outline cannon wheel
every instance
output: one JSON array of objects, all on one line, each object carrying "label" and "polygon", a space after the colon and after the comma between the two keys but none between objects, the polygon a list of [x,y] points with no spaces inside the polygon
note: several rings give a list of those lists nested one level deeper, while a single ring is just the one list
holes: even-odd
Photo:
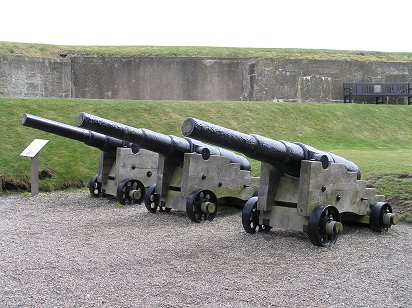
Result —
[{"label": "cannon wheel", "polygon": [[378,232],[387,231],[391,227],[390,223],[389,225],[384,223],[383,220],[383,216],[387,213],[392,213],[392,209],[390,205],[388,203],[382,202],[378,202],[374,204],[373,204],[371,208],[370,217],[370,226],[372,230]]},{"label": "cannon wheel", "polygon": [[[188,197],[186,205],[186,211],[188,216],[190,220],[194,222],[211,221],[214,219],[217,213],[217,197],[212,191],[208,190],[196,190]],[[206,202],[210,202],[212,205],[212,212],[207,212],[202,209],[202,205]]]},{"label": "cannon wheel", "polygon": [[308,228],[308,232],[309,238],[312,244],[316,246],[325,246],[330,245],[335,243],[338,237],[339,233],[327,234],[325,229],[328,222],[333,221],[340,222],[341,220],[339,212],[337,208],[333,206],[326,205],[316,207],[309,218]]},{"label": "cannon wheel", "polygon": [[91,196],[96,197],[100,197],[102,194],[102,190],[101,192],[102,185],[97,179],[97,175],[92,177],[91,176],[89,183],[89,189]]},{"label": "cannon wheel", "polygon": [[[246,203],[243,209],[242,214],[242,223],[244,230],[248,233],[252,234],[256,232],[256,228],[260,230],[266,228],[259,225],[259,212],[257,208],[258,198],[257,196],[250,198]],[[268,230],[270,230],[269,227],[268,225]]]},{"label": "cannon wheel", "polygon": [[159,195],[155,192],[156,186],[156,184],[157,183],[153,184],[148,188],[144,197],[144,201],[146,209],[151,213],[156,213],[157,211],[162,212],[170,212],[172,208],[169,208],[159,203]]},{"label": "cannon wheel", "polygon": [[[139,180],[131,179],[132,180],[127,180],[122,182],[118,185],[116,198],[119,203],[123,205],[128,204],[138,204],[142,202],[145,194],[145,188],[143,184]],[[133,191],[137,191],[137,192],[140,196],[136,199],[129,195]]]},{"label": "cannon wheel", "polygon": [[144,198],[144,202],[146,207],[149,212],[154,213],[158,210],[157,209],[159,202],[158,194],[155,193],[156,184],[152,184],[147,190]]}]

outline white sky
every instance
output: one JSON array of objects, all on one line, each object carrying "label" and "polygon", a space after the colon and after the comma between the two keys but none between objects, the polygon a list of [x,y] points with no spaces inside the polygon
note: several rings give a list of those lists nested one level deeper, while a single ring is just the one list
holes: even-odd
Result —
[{"label": "white sky", "polygon": [[284,48],[307,48],[412,52],[412,0],[349,0],[345,1],[323,0],[249,0],[208,0],[110,0],[1,0],[0,5],[0,41],[4,41],[69,45],[144,45],[167,46],[216,46],[239,47]]}]

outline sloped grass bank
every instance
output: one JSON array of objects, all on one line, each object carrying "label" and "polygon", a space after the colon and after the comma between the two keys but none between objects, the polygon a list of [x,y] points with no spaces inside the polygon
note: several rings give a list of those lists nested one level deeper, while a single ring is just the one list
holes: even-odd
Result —
[{"label": "sloped grass bank", "polygon": [[340,50],[314,49],[282,48],[249,48],[215,47],[179,46],[71,46],[43,44],[8,42],[3,42],[0,42],[0,54],[50,58],[60,58],[84,56],[101,57],[196,57],[219,58],[250,58],[271,59],[279,61],[290,59],[321,60],[340,60],[394,62],[412,62],[412,53],[408,52],[388,52],[366,51]]},{"label": "sloped grass bank", "polygon": [[[75,125],[77,115],[83,111],[91,113],[136,127],[143,127],[167,134],[181,135],[181,124],[186,117],[191,116],[247,133],[255,133],[275,139],[303,142],[323,150],[334,152],[356,162],[363,170],[363,177],[371,180],[383,194],[410,209],[412,205],[412,106],[341,104],[317,104],[252,102],[153,101],[108,100],[50,99],[13,99],[1,98],[0,103],[0,173],[7,189],[29,189],[30,160],[20,156],[21,151],[35,138],[51,140],[40,156],[40,170],[52,176],[43,178],[40,185],[41,191],[84,186],[90,177],[96,173],[98,162],[98,150],[71,140],[22,126],[21,120],[25,112],[65,123]],[[253,161],[253,174],[259,175],[259,162]]]}]

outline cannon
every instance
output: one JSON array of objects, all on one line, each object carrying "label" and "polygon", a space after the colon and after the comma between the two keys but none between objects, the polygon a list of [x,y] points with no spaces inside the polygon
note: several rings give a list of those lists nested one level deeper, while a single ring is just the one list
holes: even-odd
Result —
[{"label": "cannon", "polygon": [[99,165],[97,174],[90,179],[89,184],[89,190],[91,195],[95,197],[104,196],[114,196],[122,204],[142,203],[146,189],[155,182],[156,177],[158,156],[156,153],[142,149],[129,142],[73,126],[32,115],[25,114],[22,121],[22,125],[40,130],[64,137],[82,142],[90,146],[100,149]]},{"label": "cannon", "polygon": [[274,140],[254,134],[249,135],[193,118],[187,118],[182,125],[183,136],[191,137],[236,151],[261,162],[260,182],[258,196],[251,197],[245,204],[242,214],[242,225],[246,232],[253,233],[257,231],[269,231],[272,227],[289,230],[295,230],[307,233],[312,244],[319,246],[324,246],[334,244],[343,229],[343,221],[369,224],[372,230],[382,232],[398,222],[398,216],[392,212],[391,205],[384,201],[384,195],[376,195],[376,189],[368,186],[366,181],[361,180],[361,172],[356,164],[340,156],[330,153],[321,151],[305,144]]},{"label": "cannon", "polygon": [[161,134],[150,130],[132,127],[85,113],[81,113],[78,118],[78,127],[89,129],[131,142],[142,148],[158,153],[159,157],[156,183],[148,188],[144,200],[147,210],[152,213],[161,212],[167,212],[172,209],[184,211],[191,220],[195,222],[212,221],[216,216],[218,209],[218,205],[230,204],[243,206],[248,199],[257,193],[259,178],[251,176],[249,161],[245,158],[223,149],[207,145],[193,139]]}]

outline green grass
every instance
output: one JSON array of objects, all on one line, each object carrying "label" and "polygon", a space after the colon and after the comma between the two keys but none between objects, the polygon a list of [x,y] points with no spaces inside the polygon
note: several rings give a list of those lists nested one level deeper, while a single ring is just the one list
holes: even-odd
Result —
[{"label": "green grass", "polygon": [[[256,133],[275,139],[303,142],[323,150],[333,152],[357,163],[362,170],[363,177],[376,184],[379,192],[404,206],[406,215],[412,211],[412,107],[405,105],[316,104],[288,103],[250,102],[155,101],[106,100],[52,99],[13,99],[1,98],[0,103],[0,133],[2,144],[0,148],[0,172],[8,186],[13,185],[27,190],[30,173],[30,160],[19,155],[24,148],[35,138],[50,140],[40,157],[40,170],[46,170],[54,176],[41,181],[39,188],[43,191],[72,187],[84,187],[90,177],[96,173],[98,162],[98,150],[77,142],[33,129],[21,126],[21,120],[24,113],[28,113],[74,125],[79,112],[84,111],[137,127],[143,127],[167,134],[181,135],[181,124],[186,117],[192,116],[247,133]],[[252,160],[253,172],[257,176],[259,172],[259,163]]]},{"label": "green grass", "polygon": [[179,46],[168,47],[164,46],[73,46],[34,44],[10,42],[0,42],[0,54],[11,55],[19,55],[35,57],[58,58],[61,56],[69,57],[84,56],[96,56],[131,57],[135,56],[168,57],[196,57],[219,58],[250,58],[271,59],[275,60],[296,59],[335,60],[372,61],[395,62],[412,62],[412,52],[386,52],[364,51],[338,50],[303,49],[259,48],[242,48],[220,47],[201,47],[191,46],[187,47]]}]

